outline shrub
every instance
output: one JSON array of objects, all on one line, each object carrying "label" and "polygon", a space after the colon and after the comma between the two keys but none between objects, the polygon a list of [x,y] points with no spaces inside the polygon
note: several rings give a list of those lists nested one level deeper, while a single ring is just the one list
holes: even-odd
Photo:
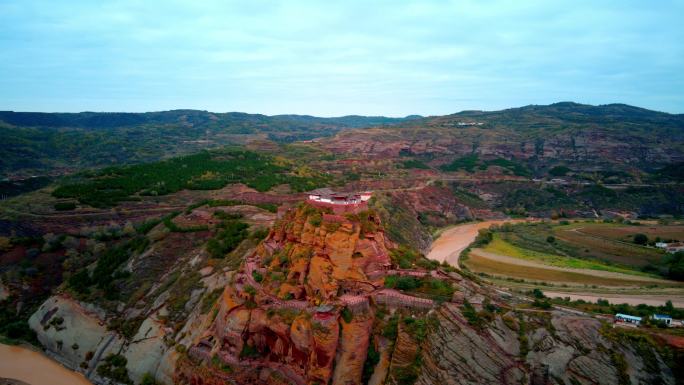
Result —
[{"label": "shrub", "polygon": [[60,211],[66,211],[73,210],[76,208],[76,204],[72,202],[58,202],[54,204],[54,206],[55,210]]},{"label": "shrub", "polygon": [[97,371],[98,374],[124,384],[133,384],[133,381],[130,379],[126,368],[127,360],[124,356],[117,354],[109,354],[105,359],[103,363],[98,366]]},{"label": "shrub", "polygon": [[315,227],[319,227],[321,225],[322,221],[322,216],[320,213],[316,212],[311,216],[310,217],[308,221],[311,225]]},{"label": "shrub", "polygon": [[648,242],[648,238],[645,234],[641,233],[637,233],[639,234],[635,234],[634,237],[633,242],[636,244],[642,245],[646,245]]},{"label": "shrub", "polygon": [[537,299],[535,299],[534,303],[533,301],[533,306],[541,309],[546,310],[550,309],[552,306],[548,299],[543,300]]},{"label": "shrub", "polygon": [[376,367],[380,360],[380,353],[374,349],[375,347],[373,342],[372,335],[371,338],[368,349],[366,361],[364,363],[362,378],[362,383],[366,385],[374,372]]},{"label": "shrub", "polygon": [[345,323],[351,323],[351,322],[353,319],[353,314],[349,308],[347,307],[345,307],[341,312],[341,316]]},{"label": "shrub", "polygon": [[201,305],[201,314],[206,314],[212,307],[216,301],[220,296],[222,294],[223,290],[222,288],[217,288],[203,297]]},{"label": "shrub", "polygon": [[261,282],[263,281],[263,275],[259,272],[255,270],[253,272],[252,270],[252,275],[255,281],[260,283]]},{"label": "shrub", "polygon": [[402,162],[401,166],[406,169],[429,169],[429,166],[419,160],[411,159]]},{"label": "shrub", "polygon": [[252,296],[256,294],[257,292],[255,288],[249,285],[245,285],[244,288],[244,292]]},{"label": "shrub", "polygon": [[226,254],[237,248],[242,241],[248,237],[248,231],[249,225],[240,221],[229,221],[222,224],[220,230],[216,233],[214,237],[207,242],[207,250],[212,258],[224,258]]},{"label": "shrub", "polygon": [[684,251],[679,251],[671,256],[669,262],[667,262],[668,268],[668,276],[673,279],[683,281],[684,279]]},{"label": "shrub", "polygon": [[529,341],[526,332],[526,324],[522,314],[519,314],[518,317],[519,322],[518,323],[519,326],[518,329],[519,353],[521,358],[525,359],[529,351]]},{"label": "shrub", "polygon": [[408,246],[400,245],[399,248],[390,251],[390,256],[393,263],[403,269],[410,269],[414,264],[419,262],[423,258],[420,253],[416,250]]},{"label": "shrub", "polygon": [[140,385],[157,385],[157,383],[154,378],[154,376],[149,373],[145,373],[141,381]]},{"label": "shrub", "polygon": [[475,309],[469,301],[465,300],[461,307],[461,311],[463,315],[471,326],[479,327],[483,325],[482,324],[480,317]]},{"label": "shrub", "polygon": [[544,293],[538,288],[534,288],[531,293],[532,293],[533,297],[537,299],[544,299],[545,297]]},{"label": "shrub", "polygon": [[419,279],[414,277],[408,276],[389,276],[385,278],[385,286],[391,288],[395,288],[401,290],[412,290],[417,288],[421,286],[421,283]]},{"label": "shrub", "polygon": [[564,176],[571,170],[567,167],[563,166],[556,166],[549,170],[549,174],[553,176]]},{"label": "shrub", "polygon": [[251,345],[245,343],[241,352],[240,353],[240,358],[253,358],[261,356],[257,348]]},{"label": "shrub", "polygon": [[383,328],[382,333],[383,336],[393,342],[397,337],[398,333],[398,325],[399,317],[397,313],[393,314]]}]

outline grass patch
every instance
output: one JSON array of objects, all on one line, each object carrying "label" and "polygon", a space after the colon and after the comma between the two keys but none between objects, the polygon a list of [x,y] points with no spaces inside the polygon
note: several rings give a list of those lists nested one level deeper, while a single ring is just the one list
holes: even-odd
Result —
[{"label": "grass patch", "polygon": [[605,271],[647,277],[653,277],[653,275],[629,269],[609,265],[595,261],[545,253],[516,246],[503,240],[499,234],[495,234],[493,239],[484,249],[485,251],[501,255],[532,261],[539,262],[549,266],[578,269],[583,269]]},{"label": "grass patch", "polygon": [[624,286],[628,285],[635,286],[644,286],[644,281],[639,281],[637,276],[634,276],[634,280],[611,278],[583,274],[576,272],[571,272],[549,269],[518,265],[501,262],[479,256],[477,253],[471,252],[468,259],[462,263],[469,270],[476,273],[484,273],[498,277],[512,277],[530,281],[547,282],[559,282],[583,285]]}]

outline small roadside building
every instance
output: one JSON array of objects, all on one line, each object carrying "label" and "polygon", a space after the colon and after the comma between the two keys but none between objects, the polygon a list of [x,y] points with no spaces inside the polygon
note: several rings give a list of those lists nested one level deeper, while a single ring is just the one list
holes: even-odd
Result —
[{"label": "small roadside building", "polygon": [[652,314],[654,315],[650,318],[655,321],[659,321],[664,323],[668,326],[671,326],[672,324],[672,319],[670,316],[666,315],[656,314]]},{"label": "small roadside building", "polygon": [[642,321],[642,317],[634,316],[626,314],[618,313],[615,316],[615,321],[618,322],[622,322],[636,325],[640,325],[641,321]]}]

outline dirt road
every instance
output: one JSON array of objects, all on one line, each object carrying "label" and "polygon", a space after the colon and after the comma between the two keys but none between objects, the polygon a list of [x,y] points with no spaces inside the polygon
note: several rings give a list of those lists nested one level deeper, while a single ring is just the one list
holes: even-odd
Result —
[{"label": "dirt road", "polygon": [[67,369],[55,361],[48,358],[42,354],[19,346],[11,346],[0,344],[0,378],[8,378],[22,381],[31,385],[42,385],[46,384],[55,385],[93,385],[80,374]]},{"label": "dirt road", "polygon": [[444,231],[439,238],[434,241],[431,249],[426,258],[441,262],[445,261],[451,265],[458,268],[458,259],[460,254],[468,245],[474,241],[477,236],[480,229],[487,228],[493,224],[501,224],[507,222],[515,223],[519,222],[532,221],[532,220],[515,219],[517,220],[493,220],[473,223],[469,223],[455,226]]},{"label": "dirt road", "polygon": [[557,297],[570,297],[571,300],[577,300],[581,299],[586,301],[595,302],[599,299],[604,299],[613,304],[619,304],[626,303],[635,306],[639,304],[645,304],[653,306],[662,306],[670,299],[676,308],[684,308],[684,299],[682,296],[662,295],[636,294],[638,295],[628,294],[606,294],[584,293],[570,293],[550,291],[543,290],[545,295],[552,298]]}]

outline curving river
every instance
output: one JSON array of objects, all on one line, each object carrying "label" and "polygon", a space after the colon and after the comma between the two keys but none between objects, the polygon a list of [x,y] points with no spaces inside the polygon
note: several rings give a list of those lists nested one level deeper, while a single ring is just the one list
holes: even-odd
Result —
[{"label": "curving river", "polygon": [[0,379],[8,379],[17,380],[30,385],[93,385],[84,376],[76,372],[69,370],[53,360],[38,352],[23,347],[0,344]]},{"label": "curving river", "polygon": [[476,239],[479,230],[495,224],[499,225],[506,222],[513,223],[520,222],[533,221],[530,219],[516,219],[512,220],[493,220],[457,225],[446,230],[433,242],[430,252],[428,253],[427,258],[441,262],[445,261],[458,269],[458,260],[461,252],[471,243]]}]

